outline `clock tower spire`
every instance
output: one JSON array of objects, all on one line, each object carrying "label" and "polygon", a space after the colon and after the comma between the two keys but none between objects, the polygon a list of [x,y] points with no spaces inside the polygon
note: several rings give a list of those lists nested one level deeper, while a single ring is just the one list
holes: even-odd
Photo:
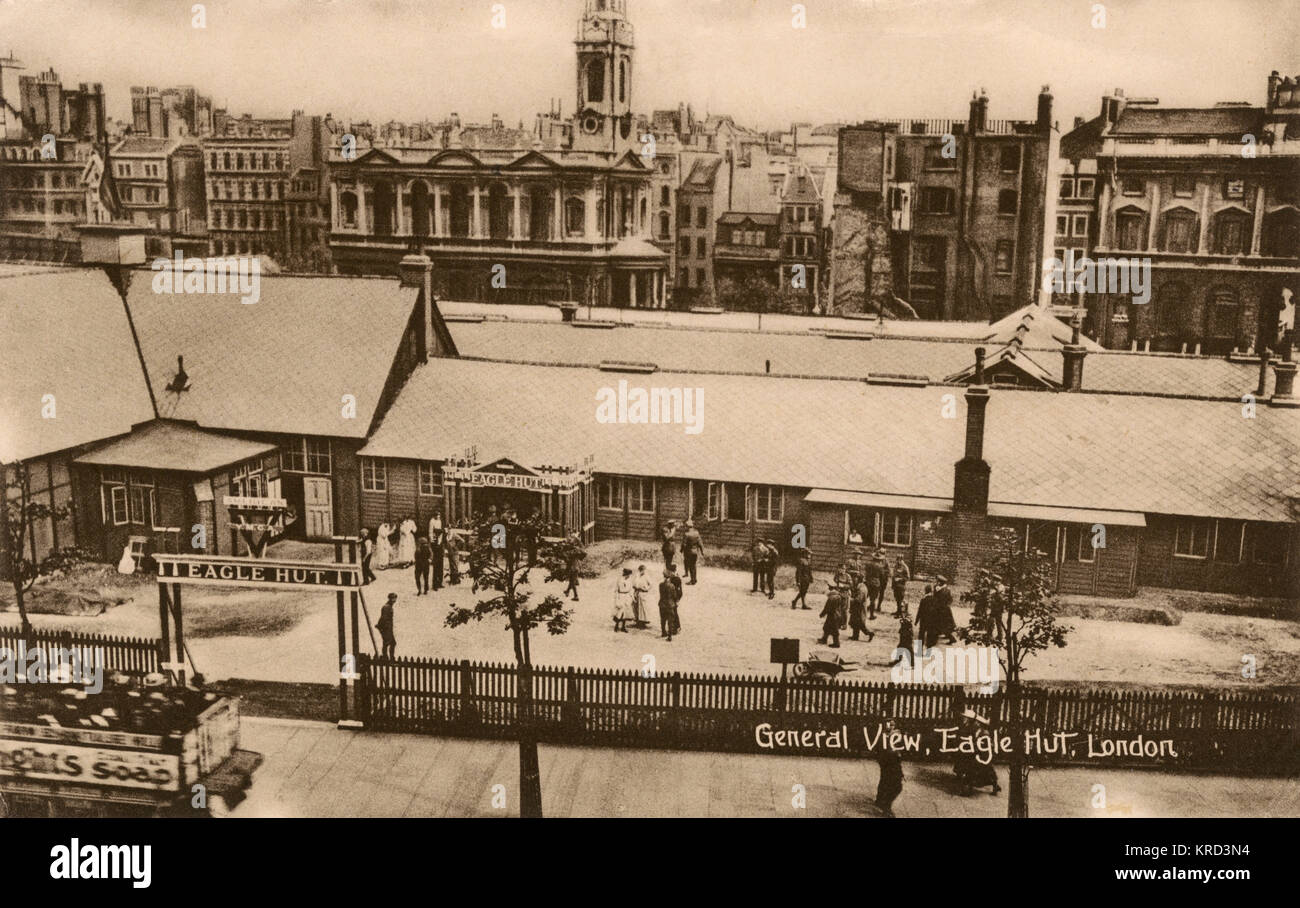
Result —
[{"label": "clock tower spire", "polygon": [[584,0],[584,10],[576,39],[577,73],[577,101],[573,147],[577,150],[621,152],[633,147],[637,138],[634,134],[631,109],[634,41],[632,24],[627,20],[626,0]]}]

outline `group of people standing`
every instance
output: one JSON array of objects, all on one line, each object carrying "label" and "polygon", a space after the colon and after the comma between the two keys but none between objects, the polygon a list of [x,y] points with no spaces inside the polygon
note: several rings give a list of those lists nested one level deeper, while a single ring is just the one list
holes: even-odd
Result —
[{"label": "group of people standing", "polygon": [[[859,640],[866,633],[868,642],[874,639],[875,633],[867,624],[883,612],[886,592],[892,588],[896,604],[894,617],[907,620],[906,589],[912,574],[902,556],[897,556],[892,568],[882,549],[877,549],[868,561],[859,556],[840,565],[830,583],[826,602],[820,616],[824,619],[822,636],[818,642],[837,648],[840,644],[840,631],[852,628],[852,640]],[[796,575],[800,591],[791,604],[792,610],[802,597],[806,603],[807,584],[811,582],[811,569],[801,575],[798,569]],[[810,560],[810,554],[805,550],[801,555],[801,561]]]},{"label": "group of people standing", "polygon": [[436,514],[429,521],[427,534],[417,534],[414,519],[406,518],[398,527],[399,542],[395,553],[392,544],[393,527],[386,522],[380,524],[373,538],[367,528],[361,531],[362,584],[369,584],[377,579],[374,571],[395,567],[413,567],[417,595],[427,594],[431,588],[438,591],[443,585],[445,566],[450,584],[460,584],[459,558],[462,545],[457,531],[445,528],[440,515]]},{"label": "group of people standing", "polygon": [[[649,628],[649,606],[654,586],[645,564],[640,564],[635,574],[631,568],[623,568],[622,575],[616,584],[613,617],[615,632],[627,633],[629,620],[638,628]],[[675,564],[668,562],[662,572],[662,578],[657,586],[659,620],[662,637],[669,641],[681,630],[678,608],[683,592],[683,580],[676,574]]]}]

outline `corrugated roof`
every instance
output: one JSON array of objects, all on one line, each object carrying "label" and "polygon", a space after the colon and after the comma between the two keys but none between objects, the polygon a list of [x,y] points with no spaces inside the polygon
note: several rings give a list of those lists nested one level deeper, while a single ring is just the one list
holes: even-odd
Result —
[{"label": "corrugated roof", "polygon": [[[374,456],[437,460],[473,444],[527,464],[572,462],[593,453],[597,472],[650,476],[707,479],[950,499],[954,464],[964,453],[964,396],[958,392],[956,418],[941,418],[948,389],[870,386],[861,382],[663,372],[650,376],[618,376],[592,369],[439,359],[420,366],[361,453]],[[1300,495],[1300,411],[1260,407],[1256,419],[1243,419],[1239,403],[994,389],[988,408],[985,457],[991,466],[991,502],[1292,522],[1291,498]],[[595,417],[598,390],[617,387],[620,377],[631,387],[703,388],[703,432],[687,435],[682,425],[600,424]]]},{"label": "corrugated roof", "polygon": [[[121,300],[102,272],[97,269],[49,268],[0,276],[0,461],[7,464],[129,432],[132,425],[155,417]],[[54,418],[42,418],[46,395],[52,395]]]},{"label": "corrugated roof", "polygon": [[[763,373],[769,365],[775,374],[865,378],[868,373],[919,374],[936,384],[973,366],[975,346],[1007,342],[1009,336],[999,335],[998,342],[968,339],[922,339],[880,336],[867,340],[833,339],[814,332],[727,330],[676,326],[624,325],[612,330],[581,330],[557,321],[489,320],[478,322],[454,322],[448,325],[462,356],[503,359],[549,364],[595,365],[603,361],[650,361],[667,370]],[[1088,391],[1235,399],[1255,390],[1259,366],[1220,358],[1091,351],[1084,361],[1083,386]],[[1047,340],[1036,346],[1026,340],[1023,355],[1059,383],[1064,371],[1058,343],[1049,349]]]},{"label": "corrugated roof", "polygon": [[[134,271],[128,298],[162,417],[196,422],[206,428],[363,438],[367,434],[419,292],[392,279],[262,275],[259,301],[243,305],[239,295],[171,295],[152,292],[153,271]],[[178,394],[164,389],[176,373],[177,355],[183,356],[191,388]],[[356,418],[342,418],[344,394],[356,397]]]},{"label": "corrugated roof", "polygon": [[165,420],[159,420],[140,427],[124,438],[109,443],[77,458],[78,463],[123,467],[201,473],[206,473],[275,451],[277,446],[228,436]]}]

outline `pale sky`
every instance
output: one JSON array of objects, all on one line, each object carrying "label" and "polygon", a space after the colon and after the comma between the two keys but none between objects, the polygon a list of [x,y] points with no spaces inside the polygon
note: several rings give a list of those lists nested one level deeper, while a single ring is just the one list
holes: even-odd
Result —
[{"label": "pale sky", "polygon": [[[1040,85],[1050,84],[1056,99],[1055,117],[1067,131],[1075,116],[1094,117],[1103,92],[1121,86],[1129,96],[1155,96],[1168,105],[1197,106],[1225,100],[1262,104],[1268,72],[1300,74],[1300,0],[1116,0],[1106,3],[1106,27],[1092,28],[1096,0],[804,0],[807,28],[795,29],[790,0],[627,0],[636,39],[633,103],[638,113],[690,102],[698,114],[728,112],[744,123],[771,130],[799,121],[854,121],[874,117],[965,117],[972,90],[988,89],[991,118],[1032,119]],[[292,108],[353,119],[438,119],[455,110],[467,121],[484,121],[495,111],[512,125],[561,98],[566,116],[574,107],[573,43],[582,0],[209,0],[204,30],[191,27],[191,0],[0,0],[0,56],[12,51],[31,73],[53,67],[66,83],[104,82],[110,116],[129,120],[129,86],[192,84],[235,113],[286,117]],[[505,6],[505,29],[491,27],[494,1]]]}]

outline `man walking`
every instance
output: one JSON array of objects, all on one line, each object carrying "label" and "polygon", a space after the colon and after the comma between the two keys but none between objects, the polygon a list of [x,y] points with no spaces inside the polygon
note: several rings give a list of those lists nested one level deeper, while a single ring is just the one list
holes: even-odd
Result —
[{"label": "man walking", "polygon": [[765,584],[765,564],[767,556],[767,548],[763,541],[755,539],[752,549],[752,587],[751,592],[760,592]]},{"label": "man walking", "polygon": [[865,579],[859,581],[852,591],[850,601],[850,625],[853,631],[851,640],[860,640],[860,633],[865,632],[868,636],[868,642],[874,640],[874,632],[868,628],[864,619],[864,612],[870,595]]},{"label": "man walking", "polygon": [[775,577],[780,557],[780,552],[775,542],[770,539],[764,540],[768,552],[765,563],[764,580],[769,600],[774,598]]},{"label": "man walking", "polygon": [[661,628],[661,635],[670,643],[675,633],[680,633],[680,627],[677,614],[679,598],[678,586],[673,583],[671,570],[666,568],[662,579],[659,585],[659,609]]},{"label": "man walking", "polygon": [[795,577],[798,590],[796,597],[792,600],[791,609],[795,609],[797,603],[802,602],[802,609],[810,609],[805,599],[813,578],[811,566],[811,554],[807,549],[803,549],[800,553]]},{"label": "man walking", "polygon": [[697,584],[697,565],[698,559],[703,553],[703,545],[701,535],[694,525],[693,520],[688,519],[685,524],[686,529],[683,537],[682,548],[686,573],[689,578],[688,583],[692,585]]},{"label": "man walking", "polygon": [[445,534],[440,514],[436,514],[430,519],[428,529],[428,537],[431,553],[432,581],[432,588],[436,591],[442,588],[443,582],[443,558],[445,543]]},{"label": "man walking", "polygon": [[[875,804],[886,817],[893,817],[892,804],[901,792],[903,785],[903,774],[901,758],[896,751],[882,743],[876,757],[880,772]],[[896,728],[891,719],[883,725],[882,742],[887,740]]]},{"label": "man walking", "polygon": [[449,579],[450,585],[458,585],[460,581],[459,562],[459,552],[461,543],[457,533],[450,531],[444,531]]},{"label": "man walking", "polygon": [[906,617],[908,612],[905,600],[906,585],[910,580],[910,570],[900,554],[896,559],[891,575],[892,585],[892,590],[896,603],[896,610],[894,617],[901,618]]},{"label": "man walking", "polygon": [[394,606],[398,598],[397,593],[388,593],[386,604],[382,607],[380,616],[374,627],[380,631],[382,642],[382,657],[388,659],[395,658]]},{"label": "man walking", "polygon": [[414,556],[414,572],[416,587],[416,595],[429,594],[429,576],[432,551],[428,538],[421,534],[416,541]]},{"label": "man walking", "polygon": [[825,644],[831,639],[830,647],[839,649],[840,643],[839,638],[844,607],[843,593],[837,588],[831,587],[828,593],[824,607],[819,616],[824,619],[823,628],[823,634],[819,640],[819,644]]},{"label": "man walking", "polygon": [[363,585],[367,585],[377,579],[371,568],[371,562],[374,552],[374,542],[370,537],[368,529],[361,529],[361,545],[363,580]]},{"label": "man walking", "polygon": [[865,569],[866,583],[870,598],[867,613],[869,620],[875,620],[877,611],[882,608],[883,600],[890,576],[889,566],[882,551],[878,548]]},{"label": "man walking", "polygon": [[579,563],[584,556],[581,550],[581,542],[576,531],[569,534],[567,542],[570,547],[566,555],[566,565],[567,585],[564,591],[566,599],[571,591],[574,601],[579,601],[578,591],[579,581]]}]

